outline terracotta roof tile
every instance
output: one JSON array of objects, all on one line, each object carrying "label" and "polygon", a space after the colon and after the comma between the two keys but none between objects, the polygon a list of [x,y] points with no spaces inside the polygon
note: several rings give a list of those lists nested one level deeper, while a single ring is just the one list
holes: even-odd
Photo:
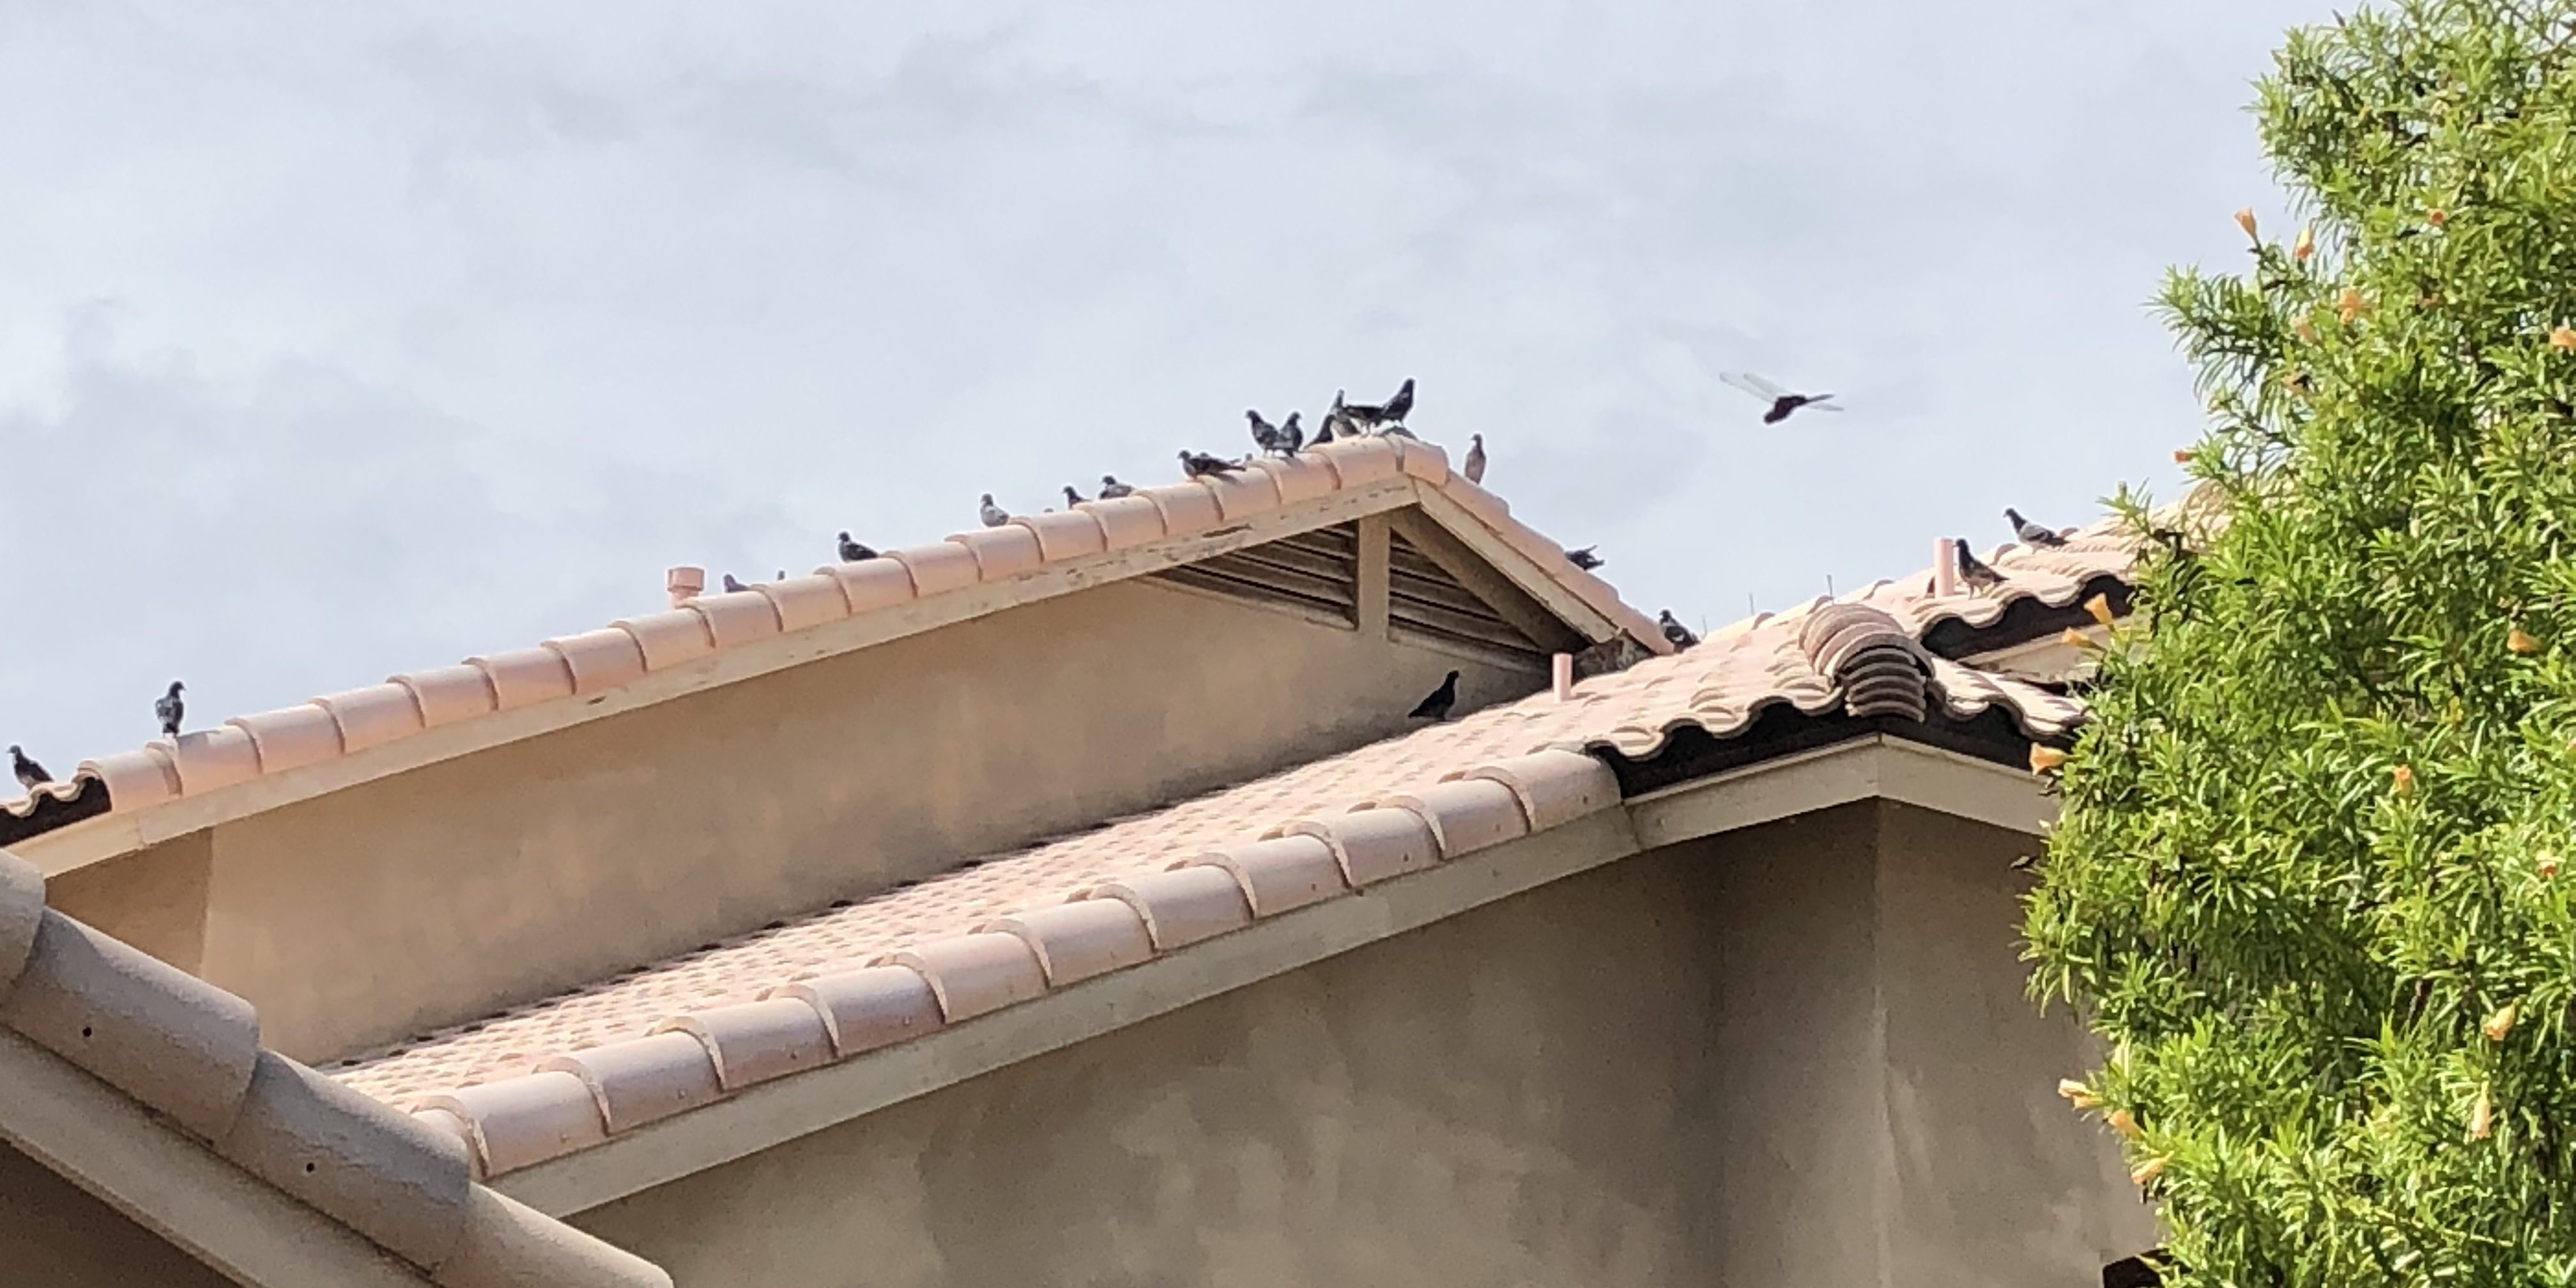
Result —
[{"label": "terracotta roof tile", "polygon": [[[382,685],[337,694],[79,764],[74,780],[101,784],[111,811],[132,811],[399,741],[423,730],[613,689],[717,652],[1074,560],[1189,536],[1345,490],[1405,477],[1446,498],[1649,652],[1669,652],[1653,621],[1620,600],[1610,585],[1573,567],[1553,544],[1512,518],[1498,498],[1449,471],[1446,455],[1434,446],[1397,437],[1335,442],[1215,480],[1190,480],[1010,522],[734,593],[697,594],[677,608],[620,619],[606,627],[468,659],[464,664],[399,674]],[[64,824],[39,819],[2,834],[22,838]]]},{"label": "terracotta roof tile", "polygon": [[[1570,749],[1597,745],[1642,758],[1687,726],[1725,738],[1777,703],[1820,714],[1858,702],[1870,712],[1942,710],[1963,718],[1999,708],[2033,738],[2063,736],[2082,713],[2071,699],[1927,653],[1917,641],[1928,626],[1957,617],[1998,618],[2012,602],[2070,596],[2089,579],[2126,570],[2130,549],[2106,522],[2046,556],[2014,547],[1989,559],[2008,579],[1992,596],[1906,597],[1889,589],[1924,585],[1925,574],[1717,629],[1702,646],[1575,683],[1569,700],[1547,692],[1072,836],[967,863],[943,875],[708,947],[354,1063],[338,1074],[347,1084],[394,1104],[432,1109],[474,1141],[487,1175],[595,1144],[637,1112],[618,1109],[619,1078],[648,1052],[687,1067],[649,1075],[677,1079],[681,1099],[731,1091],[719,1068],[793,1072],[812,1051],[812,1029],[782,1007],[747,1019],[752,1004],[792,999],[810,1008],[841,1059],[1027,999],[1064,983],[1178,950],[1267,918],[1617,805],[1618,787],[1603,762]],[[565,1092],[526,1084],[539,1064],[588,1077],[604,1119],[566,1123]],[[1394,467],[1399,448],[1375,441],[1325,459]],[[637,1044],[656,1028],[699,1035],[696,1043]]]}]

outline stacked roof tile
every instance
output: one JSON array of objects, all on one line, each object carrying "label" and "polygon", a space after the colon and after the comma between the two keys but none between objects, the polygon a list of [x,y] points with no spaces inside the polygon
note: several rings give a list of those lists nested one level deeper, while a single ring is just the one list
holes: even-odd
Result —
[{"label": "stacked roof tile", "polygon": [[1998,712],[2030,740],[2062,738],[2082,716],[2079,704],[2050,690],[1931,654],[1918,641],[1943,622],[1993,623],[2019,605],[2069,606],[2129,568],[2134,544],[2105,522],[2051,551],[2008,546],[1990,558],[2008,580],[1988,595],[1934,595],[1922,575],[1727,626],[1699,647],[1579,682],[1567,699],[1544,693],[1069,838],[963,864],[948,874],[666,961],[349,1065],[339,1075],[348,1085],[417,1113],[469,1142],[486,1177],[528,1166],[773,1079],[884,1047],[1227,932],[1617,805],[1618,784],[1599,753],[1651,757],[1684,728],[1722,739],[1742,734],[1774,707],[1814,715],[1972,718]]},{"label": "stacked roof tile", "polygon": [[256,1014],[250,1004],[44,906],[44,880],[33,866],[0,852],[0,1024],[132,1098],[220,1157],[340,1223],[449,1288],[510,1288],[533,1283],[668,1288],[671,1280],[656,1267],[506,1198],[475,1181],[471,1156],[457,1139],[260,1046]]},{"label": "stacked roof tile", "polygon": [[[1076,561],[1213,531],[1270,512],[1346,491],[1402,482],[1436,492],[1649,652],[1670,651],[1655,623],[1622,601],[1611,585],[1568,562],[1559,547],[1512,517],[1505,502],[1452,470],[1440,448],[1401,437],[1338,441],[1225,476],[1198,479],[1036,515],[867,560],[821,567],[811,575],[693,599],[681,606],[449,666],[400,674],[379,685],[323,696],[297,706],[229,719],[219,726],[81,763],[74,780],[105,787],[109,810],[130,811],[353,754],[444,727],[513,710],[598,694],[733,648]],[[22,827],[24,836],[62,823]]]}]

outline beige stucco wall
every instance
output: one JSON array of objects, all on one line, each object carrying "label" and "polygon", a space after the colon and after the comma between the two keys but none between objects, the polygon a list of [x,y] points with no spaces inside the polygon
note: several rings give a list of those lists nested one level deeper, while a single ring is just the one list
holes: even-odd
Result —
[{"label": "beige stucco wall", "polygon": [[[257,815],[59,882],[57,905],[254,1001],[272,1046],[317,1061],[486,1013],[980,856],[1362,744],[1406,728],[1405,713],[1453,667],[1463,671],[1461,711],[1533,693],[1546,679],[1159,584],[1123,582],[1041,602],[442,763]],[[202,890],[203,919],[173,918],[172,891]]]},{"label": "beige stucco wall", "polygon": [[0,1142],[0,1284],[30,1288],[231,1288],[232,1282],[5,1142]]},{"label": "beige stucco wall", "polygon": [[2080,1034],[2022,1003],[2009,859],[2027,845],[2009,834],[1869,804],[1634,858],[992,1074],[575,1217],[575,1223],[666,1265],[684,1288],[1036,1284],[1266,1288],[1758,1285],[1762,1288],[2090,1288],[2105,1262],[2147,1247],[2153,1231],[2107,1144],[2050,1095],[2081,1049]]}]

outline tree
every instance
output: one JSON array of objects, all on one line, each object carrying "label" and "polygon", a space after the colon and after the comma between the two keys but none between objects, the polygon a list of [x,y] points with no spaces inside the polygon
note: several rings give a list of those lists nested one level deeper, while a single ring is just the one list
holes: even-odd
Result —
[{"label": "tree", "polygon": [[2116,1131],[2169,1230],[2167,1283],[2219,1285],[2576,1283],[2576,619],[2576,0],[2418,0],[2290,34],[2257,95],[2262,144],[2307,224],[2285,238],[2240,213],[2253,256],[2246,275],[2177,270],[2161,297],[2212,415],[2190,456],[2197,520],[2115,502],[2146,533],[2136,610],[2104,649],[2089,721],[2058,774],[2064,809],[2026,913],[2035,996],[2070,1002],[2109,1043],[2105,1067],[2061,1090]]}]

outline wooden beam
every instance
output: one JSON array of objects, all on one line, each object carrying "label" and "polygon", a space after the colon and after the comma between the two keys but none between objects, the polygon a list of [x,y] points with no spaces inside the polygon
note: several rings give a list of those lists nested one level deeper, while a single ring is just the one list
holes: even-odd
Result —
[{"label": "wooden beam", "polygon": [[0,1138],[208,1266],[250,1288],[434,1288],[416,1269],[326,1216],[240,1170],[84,1071],[4,1027],[0,1030]]},{"label": "wooden beam", "polygon": [[1358,521],[1357,598],[1357,620],[1362,636],[1373,639],[1387,638],[1390,585],[1390,532],[1387,516],[1381,514],[1364,517]]},{"label": "wooden beam", "polygon": [[[1422,488],[1426,503],[1420,511],[1398,511],[1386,516],[1393,530],[1537,645],[1541,651],[1574,651],[1597,639],[1607,639],[1619,633],[1614,625],[1554,582],[1543,577],[1532,563],[1476,526],[1473,533],[1484,542],[1481,546],[1433,515],[1429,502],[1435,499],[1469,524],[1476,522],[1432,489]],[[1507,557],[1554,594],[1552,599],[1529,593],[1512,573],[1494,562],[1497,557]]]}]

